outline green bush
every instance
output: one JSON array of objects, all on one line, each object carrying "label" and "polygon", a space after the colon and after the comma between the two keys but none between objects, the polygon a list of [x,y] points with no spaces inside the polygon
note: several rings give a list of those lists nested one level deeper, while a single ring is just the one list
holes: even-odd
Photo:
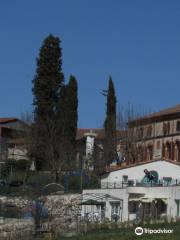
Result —
[{"label": "green bush", "polygon": [[27,181],[26,183],[32,185],[37,185],[42,186],[46,185],[50,183],[53,183],[55,181],[54,177],[51,172],[45,171],[38,171],[40,172],[35,171],[31,172],[33,171],[29,172],[28,176]]},{"label": "green bush", "polygon": [[81,188],[81,177],[79,176],[72,176],[69,178],[68,189],[71,190],[80,190]]},{"label": "green bush", "polygon": [[1,172],[2,176],[7,177],[10,173],[11,172],[24,171],[25,173],[26,169],[28,169],[30,166],[30,161],[24,159],[20,160],[13,160],[9,159],[11,160],[7,160],[3,166],[2,165],[2,169]]},{"label": "green bush", "polygon": [[99,181],[97,177],[95,176],[89,176],[89,178],[86,176],[71,176],[69,177],[68,186],[68,190],[72,190],[76,191],[81,190],[81,186],[84,189],[90,189],[97,188],[99,184]]}]

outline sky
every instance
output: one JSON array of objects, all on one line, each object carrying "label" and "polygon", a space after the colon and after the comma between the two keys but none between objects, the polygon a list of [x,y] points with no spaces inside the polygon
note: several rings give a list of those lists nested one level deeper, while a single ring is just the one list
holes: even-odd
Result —
[{"label": "sky", "polygon": [[109,75],[111,75],[115,86],[118,106],[126,106],[129,102],[136,106],[142,105],[144,109],[154,111],[173,106],[180,102],[180,0],[174,0],[97,0],[25,0],[1,1],[0,13],[0,117],[21,117],[24,113],[32,110],[32,82],[36,69],[36,62],[43,39],[50,33],[60,38],[63,55],[63,70],[67,83],[71,73],[78,79],[79,113],[78,126],[82,128],[98,128],[103,126],[106,108],[106,98],[100,94],[102,89],[107,89]]}]

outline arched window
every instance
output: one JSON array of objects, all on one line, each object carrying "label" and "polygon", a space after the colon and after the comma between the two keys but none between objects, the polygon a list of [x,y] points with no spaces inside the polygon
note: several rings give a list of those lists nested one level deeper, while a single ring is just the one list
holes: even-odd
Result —
[{"label": "arched window", "polygon": [[176,131],[179,132],[180,130],[180,121],[177,121],[176,126]]},{"label": "arched window", "polygon": [[144,156],[143,151],[143,147],[142,146],[138,146],[138,161],[141,162],[143,161],[143,154]]},{"label": "arched window", "polygon": [[148,126],[147,131],[147,137],[151,137],[152,133],[152,126]]},{"label": "arched window", "polygon": [[167,142],[166,145],[166,158],[169,159],[174,160],[174,143],[172,142]]},{"label": "arched window", "polygon": [[164,123],[163,126],[163,133],[164,135],[168,135],[170,132],[170,122],[166,122],[168,123]]},{"label": "arched window", "polygon": [[177,149],[176,152],[177,150],[176,155],[177,157],[176,158],[179,163],[180,161],[180,141],[178,139],[176,142]]},{"label": "arched window", "polygon": [[147,150],[147,160],[152,160],[153,158],[153,145],[148,145]]},{"label": "arched window", "polygon": [[137,131],[137,137],[138,139],[142,139],[143,137],[143,128],[141,127],[142,128],[138,128]]},{"label": "arched window", "polygon": [[143,157],[146,162],[147,160],[147,148],[148,147],[144,146],[143,151]]},{"label": "arched window", "polygon": [[165,158],[166,158],[165,153],[165,144],[163,142],[162,149],[162,157]]}]

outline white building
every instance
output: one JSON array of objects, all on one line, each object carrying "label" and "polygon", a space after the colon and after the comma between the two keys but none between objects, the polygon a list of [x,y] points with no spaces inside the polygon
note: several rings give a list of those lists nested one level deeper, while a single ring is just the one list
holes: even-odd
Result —
[{"label": "white building", "polygon": [[[83,191],[83,195],[86,196],[83,203],[89,202],[89,207],[83,208],[82,207],[84,214],[91,214],[96,212],[100,212],[99,215],[110,220],[128,221],[129,220],[162,219],[160,218],[175,219],[180,218],[180,166],[174,162],[165,160],[156,160],[146,163],[139,163],[134,166],[130,166],[122,167],[116,170],[108,172],[102,176],[100,189],[86,190]],[[145,168],[154,176],[154,180],[150,181],[144,173]],[[113,218],[115,213],[119,217]],[[101,208],[97,206],[101,202]],[[94,206],[92,211],[92,201]],[[102,209],[103,213],[99,211]],[[97,198],[95,202],[95,198]]]},{"label": "white building", "polygon": [[[80,167],[80,169],[84,168],[85,169],[92,170],[101,168],[102,163],[103,151],[103,147],[105,136],[105,134],[104,129],[92,129],[86,128],[84,129],[79,129],[77,130],[76,143],[76,151],[77,151],[76,155],[77,167]],[[124,131],[118,131],[116,132],[117,140],[120,141],[124,135]],[[115,166],[117,163],[117,159],[114,160],[116,160],[114,164]],[[118,147],[117,146],[117,151],[119,151]]]}]

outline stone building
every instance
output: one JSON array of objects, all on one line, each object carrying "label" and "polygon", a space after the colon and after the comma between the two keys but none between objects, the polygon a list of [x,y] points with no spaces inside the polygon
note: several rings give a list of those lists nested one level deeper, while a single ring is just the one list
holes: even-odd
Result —
[{"label": "stone building", "polygon": [[139,162],[146,162],[154,160],[165,159],[175,162],[180,163],[180,105],[176,105],[176,106],[157,112],[147,116],[133,120],[128,122],[128,130],[124,145],[124,154],[127,160],[122,164],[126,165],[133,164]]},{"label": "stone building", "polygon": [[24,132],[28,127],[24,122],[16,118],[0,118],[0,163],[4,163],[7,159],[16,160],[27,159],[27,152],[24,145],[25,145],[24,138]]},{"label": "stone building", "polygon": [[[78,129],[77,132],[76,142],[77,150],[77,165],[81,168],[92,170],[96,168],[102,168],[103,164],[103,151],[104,153],[103,147],[104,143],[105,135],[104,129],[92,129],[87,128],[83,129]],[[118,131],[116,132],[117,142],[119,142],[121,138],[122,140],[122,136],[124,136],[124,131]],[[117,147],[117,154],[119,150],[118,144]],[[115,164],[112,165],[116,165],[117,161],[117,159],[115,159]]]},{"label": "stone building", "polygon": [[[103,201],[103,211],[105,211],[105,217],[113,221],[112,214],[114,211],[114,206],[116,203],[116,212],[120,221],[137,220],[162,219],[180,219],[180,105],[163,110],[147,116],[133,120],[128,122],[128,129],[123,138],[119,142],[119,148],[124,160],[118,164],[109,166],[101,176],[101,187],[98,189],[84,189],[83,194],[89,195],[89,200],[93,200],[91,196],[98,198],[101,193],[104,197],[108,195],[111,199],[109,202],[105,197]],[[150,180],[146,174],[147,171],[154,180]],[[122,205],[118,201],[117,199],[121,199]],[[100,202],[97,202],[97,207]]]}]

